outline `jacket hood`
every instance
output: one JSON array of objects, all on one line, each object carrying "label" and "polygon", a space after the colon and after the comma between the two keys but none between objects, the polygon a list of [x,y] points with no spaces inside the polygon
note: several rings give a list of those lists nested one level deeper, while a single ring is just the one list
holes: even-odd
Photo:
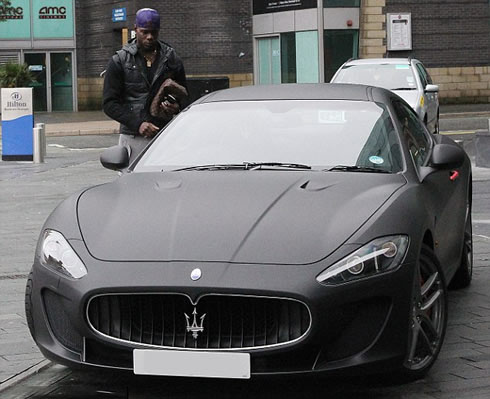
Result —
[{"label": "jacket hood", "polygon": [[262,171],[184,171],[160,173],[134,173],[126,175],[111,183],[89,189],[80,196],[77,209],[80,229],[89,252],[96,258],[106,261],[201,261],[273,264],[306,264],[318,261],[330,254],[349,238],[396,190],[405,184],[403,175],[333,172]]}]

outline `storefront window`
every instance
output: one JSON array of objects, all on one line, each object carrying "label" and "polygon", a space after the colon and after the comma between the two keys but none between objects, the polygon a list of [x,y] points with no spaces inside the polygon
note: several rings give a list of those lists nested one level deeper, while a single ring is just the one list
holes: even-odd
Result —
[{"label": "storefront window", "polygon": [[323,0],[324,6],[324,8],[341,7],[360,7],[360,0]]},{"label": "storefront window", "polygon": [[281,73],[280,60],[280,48],[279,37],[270,37],[268,38],[261,38],[257,40],[259,61],[258,70],[259,84],[277,84],[281,83],[280,77]]},{"label": "storefront window", "polygon": [[312,31],[296,32],[296,57],[297,79],[297,83],[319,83],[318,42],[318,34],[316,30]]}]

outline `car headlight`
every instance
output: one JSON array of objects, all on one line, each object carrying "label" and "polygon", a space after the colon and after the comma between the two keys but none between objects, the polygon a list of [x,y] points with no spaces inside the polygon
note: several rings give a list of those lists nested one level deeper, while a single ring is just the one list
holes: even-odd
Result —
[{"label": "car headlight", "polygon": [[40,260],[41,264],[47,267],[71,277],[77,279],[81,278],[87,274],[87,270],[86,268],[76,253],[61,233],[49,229],[44,231],[40,248]]},{"label": "car headlight", "polygon": [[371,276],[392,270],[399,266],[405,255],[407,250],[409,241],[408,236],[402,235],[398,235],[379,238],[362,247],[340,261],[324,270],[316,279],[319,283],[330,285],[347,282]]}]

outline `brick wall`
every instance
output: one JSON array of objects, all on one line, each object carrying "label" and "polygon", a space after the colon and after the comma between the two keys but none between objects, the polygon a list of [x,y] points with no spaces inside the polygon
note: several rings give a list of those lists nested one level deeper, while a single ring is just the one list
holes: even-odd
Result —
[{"label": "brick wall", "polygon": [[[251,1],[247,0],[185,0],[154,0],[150,6],[158,10],[161,16],[160,38],[174,47],[183,60],[187,75],[206,76],[244,76],[253,70]],[[76,0],[77,32],[77,43],[78,93],[79,109],[100,109],[101,97],[100,74],[105,68],[112,54],[121,47],[121,28],[132,29],[136,10],[148,6],[148,2],[140,0],[124,1]],[[112,23],[112,8],[126,7],[128,16],[126,22]],[[237,82],[247,81],[247,79],[230,80],[230,84]],[[245,56],[238,57],[241,52]]]},{"label": "brick wall", "polygon": [[441,102],[449,104],[454,103],[490,103],[490,65],[483,67],[428,68],[435,84],[438,84],[440,88],[440,96]]},{"label": "brick wall", "polygon": [[[413,57],[421,60],[428,68],[435,84],[440,85],[440,98],[442,103],[467,103],[490,102],[490,1],[484,0],[361,0],[360,43],[359,53],[361,58],[392,57]],[[386,51],[386,13],[407,13],[411,13],[412,21],[412,51]]]},{"label": "brick wall", "polygon": [[490,62],[490,1],[484,0],[386,0],[385,13],[412,12],[412,44],[413,50],[409,52],[394,52],[390,56],[400,55],[405,56],[409,55],[420,60],[428,67],[447,67],[488,66]]},{"label": "brick wall", "polygon": [[359,54],[360,58],[375,58],[384,57],[386,52],[386,45],[385,41],[386,37],[386,17],[383,11],[385,6],[386,0],[361,0],[360,19],[360,33]]},{"label": "brick wall", "polygon": [[[103,78],[99,77],[78,77],[78,100],[79,110],[93,110],[102,108],[102,100]],[[199,74],[188,74],[187,78],[203,78],[224,77],[228,77],[230,87],[235,87],[251,85],[253,84],[253,73],[244,73],[242,74],[207,74],[203,75]]]}]

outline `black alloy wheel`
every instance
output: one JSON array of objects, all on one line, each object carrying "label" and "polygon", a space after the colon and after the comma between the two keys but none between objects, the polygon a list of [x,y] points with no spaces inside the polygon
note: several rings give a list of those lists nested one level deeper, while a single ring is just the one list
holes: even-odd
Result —
[{"label": "black alloy wheel", "polygon": [[407,354],[402,368],[401,377],[407,380],[413,380],[423,377],[434,363],[441,349],[445,334],[447,322],[448,305],[447,300],[447,290],[442,270],[433,251],[430,247],[423,245],[419,256],[417,277],[414,283],[414,291],[412,295]]}]

